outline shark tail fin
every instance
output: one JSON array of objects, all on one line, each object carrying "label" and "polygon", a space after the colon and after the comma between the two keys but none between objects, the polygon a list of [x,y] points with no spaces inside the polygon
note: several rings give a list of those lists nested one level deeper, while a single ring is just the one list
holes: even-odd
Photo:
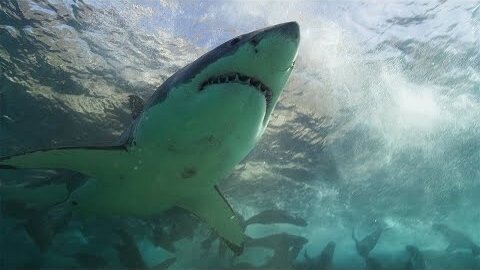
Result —
[{"label": "shark tail fin", "polygon": [[210,226],[226,243],[229,248],[233,250],[235,254],[240,255],[243,251],[243,247],[245,239],[244,230],[240,224],[240,221],[231,207],[220,192],[218,188],[215,185],[215,189],[197,190],[194,198],[190,198],[177,203],[178,206],[190,211]]},{"label": "shark tail fin", "polygon": [[80,172],[87,175],[96,176],[105,172],[114,170],[116,166],[120,166],[118,156],[122,153],[126,153],[126,148],[122,146],[111,146],[109,147],[70,147],[46,150],[41,150],[0,158],[0,169],[65,169]]}]

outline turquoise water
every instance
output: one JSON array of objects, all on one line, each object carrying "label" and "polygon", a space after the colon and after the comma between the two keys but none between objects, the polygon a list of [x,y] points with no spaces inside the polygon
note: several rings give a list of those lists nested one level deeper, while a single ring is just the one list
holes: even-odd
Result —
[{"label": "turquoise water", "polygon": [[[36,149],[66,145],[101,145],[116,139],[132,119],[127,96],[134,93],[146,99],[169,76],[207,51],[235,36],[276,23],[294,20],[301,26],[301,43],[295,69],[262,139],[252,152],[219,186],[234,209],[246,219],[267,209],[282,209],[307,221],[307,227],[288,224],[249,224],[245,233],[253,238],[285,233],[307,239],[295,258],[272,261],[275,252],[289,247],[285,241],[275,242],[274,247],[247,246],[241,256],[236,257],[228,250],[223,258],[217,253],[218,239],[209,250],[202,248],[202,241],[210,236],[208,227],[190,215],[177,209],[152,219],[117,217],[89,220],[73,219],[61,229],[44,249],[27,234],[25,222],[42,219],[18,208],[8,211],[8,194],[2,194],[1,244],[1,268],[138,268],[153,267],[168,258],[177,258],[170,268],[239,268],[243,267],[316,268],[321,266],[304,264],[304,251],[314,258],[331,240],[336,243],[331,265],[333,269],[366,269],[365,259],[358,255],[351,235],[354,228],[359,240],[379,227],[386,229],[369,255],[387,269],[404,269],[409,256],[404,246],[413,244],[420,250],[429,269],[480,269],[480,259],[466,247],[447,252],[448,239],[431,228],[433,224],[443,223],[480,245],[480,212],[477,206],[480,201],[480,121],[480,59],[479,48],[480,2],[466,1],[325,2],[309,1],[224,2],[162,1],[4,1],[0,2],[0,155],[5,156]],[[82,177],[63,172],[24,172],[1,170],[1,187],[54,181],[63,182]],[[113,230],[121,225],[130,237],[123,237]],[[123,255],[121,245],[129,246],[128,256]],[[168,236],[158,234],[156,228],[166,229]],[[136,246],[141,257],[130,249]]]}]

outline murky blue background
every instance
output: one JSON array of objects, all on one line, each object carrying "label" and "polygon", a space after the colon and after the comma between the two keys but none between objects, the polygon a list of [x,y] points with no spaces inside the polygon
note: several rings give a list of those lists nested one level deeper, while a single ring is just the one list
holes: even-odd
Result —
[{"label": "murky blue background", "polygon": [[[0,111],[3,117],[0,121],[0,155],[7,155],[26,150],[65,144],[79,145],[107,142],[119,135],[130,119],[126,97],[132,92],[147,98],[161,83],[178,69],[217,45],[237,35],[277,23],[294,20],[300,24],[302,38],[295,70],[262,141],[230,177],[221,181],[220,186],[233,207],[246,218],[264,209],[281,208],[301,216],[310,223],[306,228],[276,225],[248,227],[247,233],[255,237],[278,232],[288,232],[306,237],[309,241],[305,248],[311,254],[318,254],[329,240],[337,243],[334,260],[335,268],[364,268],[363,261],[356,253],[351,236],[352,227],[361,235],[367,234],[375,224],[382,223],[389,227],[371,254],[392,268],[403,268],[404,246],[413,243],[427,254],[431,268],[480,268],[480,261],[468,252],[443,253],[448,243],[430,228],[433,223],[445,223],[480,242],[480,119],[480,2],[470,1],[324,1],[164,1],[89,1],[5,0],[0,3]],[[73,228],[59,236],[48,255],[40,254],[29,240],[4,219],[2,223],[2,263],[8,269],[37,258],[52,267],[73,267],[65,256],[66,250],[78,247],[82,241],[71,240],[78,230]],[[177,261],[171,268],[202,267],[218,267],[212,254],[208,260],[199,250],[199,240],[205,237],[207,229],[202,227],[194,239],[179,241],[176,255],[152,246],[147,237],[137,237],[148,265],[170,256],[177,256]],[[260,264],[263,259],[259,251],[248,251],[239,259]],[[0,175],[3,182],[27,180],[24,174],[5,172]]]}]

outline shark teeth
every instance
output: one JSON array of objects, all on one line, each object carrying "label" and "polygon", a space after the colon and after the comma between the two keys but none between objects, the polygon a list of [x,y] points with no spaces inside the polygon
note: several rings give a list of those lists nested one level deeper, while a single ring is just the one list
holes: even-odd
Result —
[{"label": "shark teeth", "polygon": [[232,83],[236,83],[248,85],[256,89],[263,95],[264,95],[268,105],[272,99],[272,90],[267,86],[257,79],[243,74],[237,73],[228,73],[218,76],[212,77],[204,81],[201,85],[199,91],[202,91],[208,86],[216,84]]}]

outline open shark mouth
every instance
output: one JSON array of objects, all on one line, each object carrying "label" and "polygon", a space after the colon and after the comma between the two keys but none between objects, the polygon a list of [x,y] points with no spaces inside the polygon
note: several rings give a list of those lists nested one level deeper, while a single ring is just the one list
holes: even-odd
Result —
[{"label": "open shark mouth", "polygon": [[213,77],[212,77],[202,83],[199,90],[200,91],[204,90],[208,86],[216,84],[233,83],[237,83],[247,85],[253,87],[263,95],[264,95],[268,108],[272,99],[272,90],[258,79],[243,74],[237,73],[229,73]]}]

